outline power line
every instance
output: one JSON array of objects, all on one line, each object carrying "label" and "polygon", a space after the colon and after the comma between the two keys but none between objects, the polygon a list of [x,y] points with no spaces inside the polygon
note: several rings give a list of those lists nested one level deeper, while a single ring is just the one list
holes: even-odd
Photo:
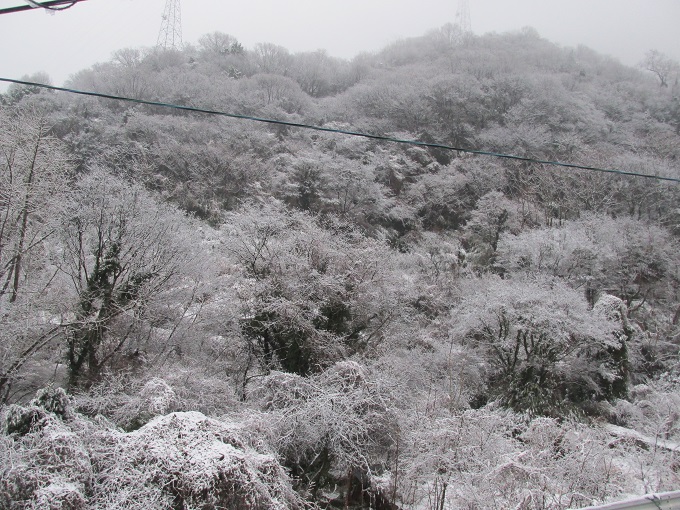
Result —
[{"label": "power line", "polygon": [[1,9],[0,10],[0,15],[30,10],[34,10],[36,8],[40,8],[52,11],[62,11],[70,8],[77,4],[86,0],[54,0],[42,2],[39,2],[31,0],[27,0],[30,5],[25,5]]},{"label": "power line", "polygon": [[555,161],[538,159],[508,154],[457,147],[438,143],[431,143],[414,140],[401,139],[380,135],[318,126],[312,125],[224,112],[168,103],[144,100],[88,91],[59,87],[26,81],[0,77],[0,81],[22,85],[37,87],[74,94],[96,97],[152,106],[226,117],[263,123],[286,126],[358,137],[387,142],[439,149],[532,163],[591,171],[680,183],[680,178],[669,177],[612,169]]},{"label": "power line", "polygon": [[61,7],[55,7],[40,3],[35,0],[24,0],[31,6],[35,8],[41,8],[52,11],[59,11],[68,9],[72,7],[77,3],[77,0],[70,0],[70,3],[66,4]]}]

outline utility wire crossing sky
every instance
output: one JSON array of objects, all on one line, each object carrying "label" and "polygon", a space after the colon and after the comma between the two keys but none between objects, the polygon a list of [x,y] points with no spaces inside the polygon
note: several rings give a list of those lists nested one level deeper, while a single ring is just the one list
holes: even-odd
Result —
[{"label": "utility wire crossing sky", "polygon": [[0,15],[4,14],[8,14],[30,10],[38,8],[53,12],[63,11],[72,7],[76,4],[86,0],[53,0],[45,1],[23,0],[29,5],[23,5],[6,8],[0,8]]}]

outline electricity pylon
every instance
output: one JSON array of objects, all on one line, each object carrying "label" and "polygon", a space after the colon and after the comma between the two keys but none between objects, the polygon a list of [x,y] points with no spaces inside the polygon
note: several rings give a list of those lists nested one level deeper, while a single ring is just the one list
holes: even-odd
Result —
[{"label": "electricity pylon", "polygon": [[456,14],[456,23],[460,28],[462,33],[466,34],[471,32],[471,22],[469,4],[469,0],[459,0],[458,7]]},{"label": "electricity pylon", "polygon": [[165,49],[173,49],[178,50],[182,48],[182,26],[180,0],[167,0],[162,17],[162,21],[157,43],[157,47],[161,47]]}]

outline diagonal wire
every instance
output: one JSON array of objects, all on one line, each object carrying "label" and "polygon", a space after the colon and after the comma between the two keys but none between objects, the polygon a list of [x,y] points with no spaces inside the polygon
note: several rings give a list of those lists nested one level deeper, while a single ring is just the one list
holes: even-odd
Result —
[{"label": "diagonal wire", "polygon": [[152,106],[226,117],[263,123],[293,127],[366,138],[387,142],[447,150],[484,156],[562,167],[585,170],[595,172],[637,177],[680,183],[680,178],[667,177],[609,168],[603,168],[564,162],[538,159],[502,153],[458,147],[437,143],[431,143],[414,140],[403,139],[361,132],[331,128],[299,123],[225,112],[175,104],[138,99],[102,93],[59,87],[26,81],[0,77],[0,81],[22,85],[37,87],[74,94],[96,97]]},{"label": "diagonal wire", "polygon": [[29,5],[25,5],[0,9],[0,15],[30,10],[34,10],[36,8],[42,8],[51,11],[60,11],[72,8],[75,4],[86,0],[55,0],[40,2],[33,0],[26,0]]}]

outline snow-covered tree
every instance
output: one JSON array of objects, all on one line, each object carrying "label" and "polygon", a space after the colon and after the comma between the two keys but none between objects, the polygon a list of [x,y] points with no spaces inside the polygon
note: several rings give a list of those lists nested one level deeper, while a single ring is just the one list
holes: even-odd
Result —
[{"label": "snow-covered tree", "polygon": [[557,280],[548,278],[503,280],[493,277],[462,283],[463,298],[451,315],[451,341],[463,343],[479,351],[485,360],[487,387],[480,399],[495,400],[518,411],[556,416],[572,412],[595,412],[597,401],[624,396],[626,391],[627,363],[626,336],[618,337],[612,333],[620,327],[604,315],[588,309],[588,305],[583,296]]},{"label": "snow-covered tree", "polygon": [[160,204],[139,186],[121,181],[99,170],[82,178],[77,187],[77,199],[65,214],[63,230],[64,249],[61,270],[73,284],[75,319],[68,326],[66,346],[66,353],[70,385],[86,384],[95,380],[107,364],[120,355],[140,322],[146,319],[153,301],[163,295],[166,300],[179,287],[192,284],[182,280],[190,274],[187,264],[196,256],[195,263],[200,259],[200,253],[192,253],[192,239],[181,213],[172,207]]},{"label": "snow-covered tree", "polygon": [[13,110],[0,108],[0,401],[7,401],[12,386],[20,377],[21,373],[37,354],[58,337],[60,318],[51,320],[45,318],[63,311],[51,291],[51,285],[58,271],[52,260],[59,248],[58,238],[59,222],[64,206],[69,200],[68,190],[71,167],[62,142],[50,135],[50,126],[44,114],[34,109],[26,107]]},{"label": "snow-covered tree", "polygon": [[258,210],[253,206],[229,217],[225,243],[229,251],[242,266],[249,279],[242,290],[243,308],[242,329],[246,339],[266,366],[305,375],[318,371],[329,364],[354,353],[374,353],[402,304],[403,289],[398,289],[384,245],[368,239],[348,225],[330,220],[323,228],[307,215],[285,211],[280,206],[270,205]]},{"label": "snow-covered tree", "polygon": [[60,204],[64,199],[69,181],[70,165],[62,143],[49,134],[50,127],[45,116],[36,111],[27,110],[14,112],[4,108],[0,113],[0,215],[0,297],[8,293],[10,302],[16,301],[21,285],[28,277],[25,267],[33,253],[39,251],[45,241],[54,235],[55,227],[52,222]]},{"label": "snow-covered tree", "polygon": [[657,50],[650,50],[645,55],[645,57],[640,64],[641,67],[653,73],[659,80],[661,87],[669,87],[669,82],[673,76],[680,73],[680,65],[659,51]]}]

